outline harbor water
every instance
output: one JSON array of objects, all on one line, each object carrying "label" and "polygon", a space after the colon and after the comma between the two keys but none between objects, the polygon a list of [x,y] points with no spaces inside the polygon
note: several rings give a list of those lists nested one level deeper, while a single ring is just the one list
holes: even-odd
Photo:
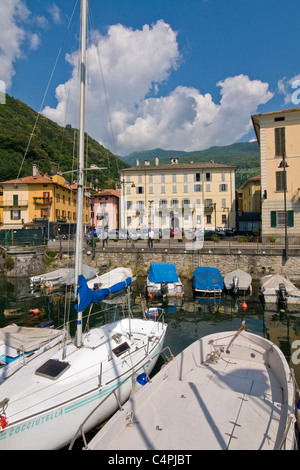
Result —
[{"label": "harbor water", "polygon": [[[297,383],[300,384],[300,306],[296,307],[279,308],[275,305],[269,306],[263,306],[259,294],[259,282],[253,282],[252,292],[245,296],[232,296],[225,293],[221,298],[193,297],[191,281],[187,280],[182,280],[184,284],[184,297],[164,298],[153,299],[151,305],[156,305],[164,309],[164,319],[168,326],[164,347],[170,348],[172,354],[176,355],[193,342],[203,336],[219,331],[238,330],[244,320],[247,331],[266,337],[277,345],[285,355],[290,367],[294,369]],[[66,305],[66,294],[63,289],[51,292],[47,289],[32,292],[28,279],[9,279],[2,276],[0,280],[0,328],[14,323],[20,326],[27,326],[36,327],[51,320],[56,328],[64,324]],[[143,310],[151,304],[145,298],[145,278],[139,278],[132,283],[130,291],[115,299],[111,302],[104,302],[94,306],[89,319],[89,326],[108,322],[127,313],[129,299],[131,314],[138,317],[143,315]],[[75,332],[76,326],[76,312],[74,308],[74,301],[72,297],[70,304],[71,334]],[[163,359],[160,358],[153,373],[157,371],[163,363]]]}]

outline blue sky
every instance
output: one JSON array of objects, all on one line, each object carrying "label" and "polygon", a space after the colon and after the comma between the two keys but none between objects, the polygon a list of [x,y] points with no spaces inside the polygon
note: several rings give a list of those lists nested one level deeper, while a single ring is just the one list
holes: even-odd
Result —
[{"label": "blue sky", "polygon": [[[126,155],[132,151],[157,148],[180,150],[198,150],[217,145],[226,145],[255,138],[249,117],[253,114],[294,107],[299,104],[292,97],[300,77],[298,36],[300,11],[300,0],[250,0],[90,0],[91,16],[94,30],[90,40],[88,53],[89,89],[87,104],[87,131],[117,155]],[[69,124],[78,126],[77,105],[78,95],[74,92],[78,61],[78,7],[68,32],[67,28],[76,0],[1,0],[0,33],[0,80],[5,83],[7,92],[62,125]],[[63,48],[45,100],[42,102],[61,44]]]}]

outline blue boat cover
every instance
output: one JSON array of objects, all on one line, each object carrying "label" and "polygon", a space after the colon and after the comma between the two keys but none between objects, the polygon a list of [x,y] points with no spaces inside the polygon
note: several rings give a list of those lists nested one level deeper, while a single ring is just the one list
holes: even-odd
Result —
[{"label": "blue boat cover", "polygon": [[217,287],[223,290],[224,288],[224,282],[220,272],[217,268],[209,267],[197,267],[193,274],[193,278],[192,283],[194,289],[204,290],[208,289],[213,290]]},{"label": "blue boat cover", "polygon": [[171,283],[178,282],[178,277],[175,265],[174,263],[151,263],[150,266],[149,277],[148,275],[149,282],[157,283],[166,282]]},{"label": "blue boat cover", "polygon": [[109,288],[105,288],[97,290],[93,290],[88,287],[85,277],[81,274],[78,278],[78,287],[77,292],[79,295],[80,302],[75,304],[75,308],[78,312],[82,312],[86,308],[92,303],[97,303],[108,297],[108,295],[122,291],[123,289],[131,284],[132,278],[128,277],[126,280],[115,284]]}]

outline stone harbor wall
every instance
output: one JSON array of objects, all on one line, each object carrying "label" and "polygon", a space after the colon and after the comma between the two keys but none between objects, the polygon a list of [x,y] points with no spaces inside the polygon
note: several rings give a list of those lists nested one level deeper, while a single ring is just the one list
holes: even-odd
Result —
[{"label": "stone harbor wall", "polygon": [[[233,252],[213,252],[213,250],[187,251],[182,250],[144,249],[105,249],[97,250],[93,260],[90,251],[84,249],[83,262],[89,265],[104,269],[112,269],[119,266],[130,267],[136,276],[144,276],[148,273],[151,262],[174,262],[180,276],[190,279],[197,266],[209,266],[218,268],[223,276],[235,269],[239,268],[251,274],[254,279],[259,279],[264,275],[270,273],[279,273],[294,281],[300,281],[300,257],[298,253],[290,253],[289,258],[286,263],[280,249],[277,253],[271,252],[267,253],[255,250],[247,250],[242,253],[237,250]],[[32,252],[19,250],[3,253],[0,262],[2,272],[9,277],[28,277],[57,269],[61,267],[72,266],[74,256],[63,254],[62,258],[57,254],[47,269],[45,263],[47,259],[46,247],[38,247]]]}]

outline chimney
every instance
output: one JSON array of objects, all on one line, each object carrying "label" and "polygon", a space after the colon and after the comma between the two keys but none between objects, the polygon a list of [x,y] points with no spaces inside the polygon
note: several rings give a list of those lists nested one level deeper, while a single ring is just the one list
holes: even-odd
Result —
[{"label": "chimney", "polygon": [[157,157],[155,157],[155,165],[158,166],[159,164],[159,158]]},{"label": "chimney", "polygon": [[171,157],[170,161],[171,159],[171,164],[178,164],[179,160],[179,158],[177,157]]},{"label": "chimney", "polygon": [[37,164],[33,164],[33,177],[36,178],[38,177],[38,166]]},{"label": "chimney", "polygon": [[191,158],[190,163],[191,164],[195,163],[194,162]]},{"label": "chimney", "polygon": [[139,166],[140,163],[138,158],[136,161],[136,166]]},{"label": "chimney", "polygon": [[149,160],[145,160],[144,164],[147,166],[150,166],[150,161]]}]

